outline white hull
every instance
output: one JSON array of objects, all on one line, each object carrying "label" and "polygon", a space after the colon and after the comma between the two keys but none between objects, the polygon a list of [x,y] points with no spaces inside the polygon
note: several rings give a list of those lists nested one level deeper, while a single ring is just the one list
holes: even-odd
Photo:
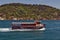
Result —
[{"label": "white hull", "polygon": [[4,32],[11,31],[36,31],[45,30],[45,28],[37,29],[16,29],[12,30],[11,28],[0,28],[0,32]]}]

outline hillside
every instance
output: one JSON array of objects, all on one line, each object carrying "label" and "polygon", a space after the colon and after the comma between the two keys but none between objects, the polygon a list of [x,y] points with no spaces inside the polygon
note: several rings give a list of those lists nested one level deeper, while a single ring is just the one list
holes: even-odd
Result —
[{"label": "hillside", "polygon": [[9,3],[11,4],[5,4],[0,6],[0,17],[5,19],[6,20],[12,20],[13,18],[17,18],[19,20],[23,20],[21,19],[28,20],[37,20],[35,19],[42,20],[60,20],[60,9],[57,9],[53,7],[45,5],[36,5],[38,4],[34,5],[28,4],[14,3]]}]

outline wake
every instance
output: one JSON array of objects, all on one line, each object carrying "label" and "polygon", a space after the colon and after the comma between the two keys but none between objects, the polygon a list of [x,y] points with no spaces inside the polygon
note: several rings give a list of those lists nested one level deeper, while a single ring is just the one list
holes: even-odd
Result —
[{"label": "wake", "polygon": [[0,32],[5,32],[12,31],[11,28],[0,28]]},{"label": "wake", "polygon": [[16,31],[36,31],[45,30],[45,28],[39,29],[34,29],[36,30],[32,29],[17,29],[13,30],[10,28],[0,28],[0,32],[5,32]]}]

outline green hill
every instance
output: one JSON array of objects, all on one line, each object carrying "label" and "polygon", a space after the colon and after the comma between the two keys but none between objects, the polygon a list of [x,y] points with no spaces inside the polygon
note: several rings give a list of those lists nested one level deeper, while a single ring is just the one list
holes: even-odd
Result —
[{"label": "green hill", "polygon": [[16,3],[11,3],[9,4],[5,4],[0,6],[0,17],[2,17],[6,19],[6,20],[10,20],[14,17],[19,19],[22,18],[26,20],[26,19],[30,19],[37,20],[35,19],[41,20],[39,19],[46,20],[44,19],[49,20],[53,20],[54,19],[59,20],[60,14],[60,9],[55,8],[50,6],[44,5],[39,5],[35,4],[37,5],[33,4],[34,5],[30,4],[26,4]]}]

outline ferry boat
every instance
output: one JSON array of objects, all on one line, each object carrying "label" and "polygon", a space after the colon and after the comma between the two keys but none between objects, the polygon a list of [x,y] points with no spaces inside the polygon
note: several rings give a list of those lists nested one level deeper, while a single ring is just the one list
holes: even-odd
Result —
[{"label": "ferry boat", "polygon": [[42,24],[42,23],[38,21],[33,21],[35,22],[12,22],[12,26],[11,27],[12,31],[36,31],[45,30],[45,24]]},{"label": "ferry boat", "polygon": [[42,23],[38,21],[33,21],[35,22],[13,22],[11,23],[11,27],[9,28],[0,28],[0,32],[4,32],[11,31],[36,31],[45,30],[45,24],[42,24]]}]

